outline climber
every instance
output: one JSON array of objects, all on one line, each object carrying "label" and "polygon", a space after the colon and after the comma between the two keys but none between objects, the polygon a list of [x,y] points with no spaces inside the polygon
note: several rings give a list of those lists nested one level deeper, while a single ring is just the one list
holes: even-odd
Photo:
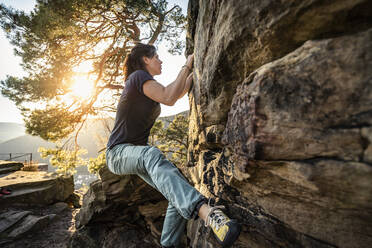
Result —
[{"label": "climber", "polygon": [[143,180],[163,194],[169,202],[162,230],[161,243],[162,247],[177,247],[184,231],[187,220],[198,216],[204,220],[205,225],[211,227],[215,236],[221,245],[225,247],[229,246],[239,237],[240,227],[236,220],[231,219],[221,211],[221,206],[210,206],[206,198],[190,185],[177,168],[167,160],[160,150],[155,147],[147,145],[150,130],[160,113],[160,103],[171,106],[180,98],[188,92],[192,84],[192,75],[193,55],[188,56],[187,61],[180,71],[175,81],[165,87],[154,80],[153,76],[161,74],[162,63],[157,54],[154,46],[139,43],[133,48],[124,61],[124,68],[125,87],[121,95],[117,108],[115,123],[107,145],[106,158],[108,168],[112,173],[120,175],[133,174],[140,176]]}]

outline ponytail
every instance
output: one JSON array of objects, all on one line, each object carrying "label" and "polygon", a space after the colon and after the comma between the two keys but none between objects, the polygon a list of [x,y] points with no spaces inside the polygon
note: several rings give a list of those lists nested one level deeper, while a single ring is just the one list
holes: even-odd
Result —
[{"label": "ponytail", "polygon": [[124,80],[126,81],[130,74],[137,70],[146,70],[146,68],[143,59],[144,56],[150,58],[154,57],[156,53],[156,48],[152,45],[150,45],[139,43],[136,46],[131,49],[131,51],[126,57],[124,61],[124,65],[123,69],[124,75]]}]

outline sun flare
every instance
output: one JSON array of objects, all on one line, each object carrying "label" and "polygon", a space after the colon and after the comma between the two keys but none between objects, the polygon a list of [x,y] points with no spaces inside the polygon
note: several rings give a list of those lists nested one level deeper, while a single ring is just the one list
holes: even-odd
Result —
[{"label": "sun flare", "polygon": [[71,94],[74,98],[78,98],[81,100],[85,100],[92,96],[94,88],[94,82],[92,78],[90,76],[90,72],[92,71],[92,67],[91,62],[87,61],[85,61],[80,64],[74,68],[73,69],[75,75],[71,78],[71,82],[70,87],[69,89]]},{"label": "sun flare", "polygon": [[74,96],[83,99],[87,99],[92,95],[94,87],[94,84],[92,80],[88,80],[90,79],[86,76],[79,75],[75,76],[73,78],[72,86],[70,87],[71,93]]}]

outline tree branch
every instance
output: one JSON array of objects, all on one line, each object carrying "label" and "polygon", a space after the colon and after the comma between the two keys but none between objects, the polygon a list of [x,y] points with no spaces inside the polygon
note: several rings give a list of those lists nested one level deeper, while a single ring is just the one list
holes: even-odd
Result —
[{"label": "tree branch", "polygon": [[105,85],[100,88],[109,89],[114,89],[112,90],[119,89],[124,89],[124,86],[120,85],[108,84]]},{"label": "tree branch", "polygon": [[157,26],[149,42],[147,43],[152,45],[157,39],[159,35],[160,34],[163,27],[164,19],[165,18],[164,15],[160,15],[159,17],[159,21]]}]

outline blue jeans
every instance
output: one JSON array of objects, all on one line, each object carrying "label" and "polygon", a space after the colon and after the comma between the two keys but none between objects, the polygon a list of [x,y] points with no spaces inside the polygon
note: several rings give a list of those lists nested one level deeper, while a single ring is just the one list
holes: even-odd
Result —
[{"label": "blue jeans", "polygon": [[118,175],[135,174],[142,178],[143,180],[163,194],[169,202],[163,226],[161,238],[161,245],[166,246],[177,246],[184,231],[187,220],[192,218],[196,214],[194,210],[198,204],[205,199],[197,190],[193,188],[174,165],[166,159],[158,148],[150,146],[139,146],[128,144],[119,144],[106,151],[106,159],[109,170],[113,173]]}]

